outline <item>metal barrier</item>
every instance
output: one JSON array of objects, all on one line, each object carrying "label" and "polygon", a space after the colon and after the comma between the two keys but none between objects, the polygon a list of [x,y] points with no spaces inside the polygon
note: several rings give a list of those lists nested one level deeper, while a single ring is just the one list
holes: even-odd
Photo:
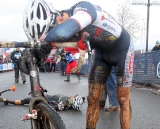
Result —
[{"label": "metal barrier", "polygon": [[0,64],[0,72],[5,71],[12,70],[14,66],[13,63],[7,63],[9,64],[5,63],[4,64]]},{"label": "metal barrier", "polygon": [[[140,54],[135,54],[134,59],[133,76],[133,82],[136,83],[160,83],[160,51],[153,51],[155,52],[151,52]],[[88,60],[87,60],[86,59],[80,71],[80,74],[85,74],[85,75],[89,74],[90,69],[91,65]]]},{"label": "metal barrier", "polygon": [[153,51],[155,52],[151,52],[140,54],[135,54],[134,58],[133,77],[133,82],[140,83],[160,83],[160,51]]}]

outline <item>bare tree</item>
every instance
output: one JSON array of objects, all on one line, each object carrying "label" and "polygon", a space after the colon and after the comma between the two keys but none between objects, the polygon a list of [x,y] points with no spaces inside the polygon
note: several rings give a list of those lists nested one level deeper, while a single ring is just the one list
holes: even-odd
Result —
[{"label": "bare tree", "polygon": [[139,15],[134,12],[133,11],[131,7],[131,4],[129,0],[125,0],[121,5],[120,4],[117,10],[118,18],[117,20],[119,23],[120,24],[129,32],[134,41],[136,41],[139,37],[137,35],[141,36],[140,35],[142,26],[141,28],[141,22],[139,16]]}]

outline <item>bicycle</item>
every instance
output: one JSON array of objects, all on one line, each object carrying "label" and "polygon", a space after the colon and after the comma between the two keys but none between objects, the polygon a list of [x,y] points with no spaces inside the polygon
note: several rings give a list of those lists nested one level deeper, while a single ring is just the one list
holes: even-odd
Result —
[{"label": "bicycle", "polygon": [[29,53],[28,54],[28,67],[30,72],[29,77],[30,75],[30,81],[31,91],[29,94],[31,95],[31,99],[29,105],[29,113],[25,115],[24,119],[22,120],[25,121],[30,120],[31,122],[31,128],[34,129],[66,129],[66,128],[61,118],[58,113],[50,104],[50,103],[44,95],[45,91],[46,92],[48,91],[45,89],[40,85],[39,74],[37,66],[36,60],[34,57],[33,50],[39,48],[38,44],[33,44],[26,42],[1,42],[0,48],[6,47],[11,48],[20,47],[27,48],[31,48]]},{"label": "bicycle", "polygon": [[[33,52],[36,48],[36,50],[40,49],[43,45],[48,45],[48,43],[44,43],[46,42],[40,44],[36,43],[20,42],[7,41],[9,42],[0,42],[0,48],[13,48],[17,47],[30,48],[30,52],[28,54],[28,58],[27,60],[28,64],[28,68],[30,72],[29,74],[30,78],[31,90],[30,95],[31,93],[31,99],[29,105],[29,114],[26,114],[23,120],[25,121],[27,120],[31,120],[31,125],[32,129],[54,129],[52,128],[59,129],[66,129],[66,128],[61,118],[57,112],[50,104],[50,103],[44,95],[45,91],[46,92],[48,91],[45,89],[40,85],[39,74],[35,57],[34,56],[34,52]],[[58,47],[77,47],[77,42],[68,42],[64,43],[55,43],[55,46]],[[83,40],[87,47],[89,56],[90,58],[91,51],[89,41],[89,34],[87,33],[82,36]],[[82,64],[82,59],[83,61],[85,51],[80,51],[80,60]],[[81,56],[82,54],[83,56],[83,57]]]},{"label": "bicycle", "polygon": [[6,102],[5,104],[5,99],[2,97],[1,96],[4,92],[11,91],[15,91],[16,89],[16,88],[13,84],[13,86],[7,89],[0,91],[0,102],[4,103],[6,106],[7,104]]}]

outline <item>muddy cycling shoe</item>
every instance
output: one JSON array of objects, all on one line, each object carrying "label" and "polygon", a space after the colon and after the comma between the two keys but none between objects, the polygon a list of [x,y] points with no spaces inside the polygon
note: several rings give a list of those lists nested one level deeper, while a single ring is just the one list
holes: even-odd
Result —
[{"label": "muddy cycling shoe", "polygon": [[116,111],[120,110],[119,109],[119,107],[117,106],[110,106],[109,108],[105,108],[105,111],[111,112]]},{"label": "muddy cycling shoe", "polygon": [[99,104],[99,107],[103,108],[104,106],[105,108],[105,100],[101,100]]},{"label": "muddy cycling shoe", "polygon": [[23,81],[23,83],[24,85],[26,81]]},{"label": "muddy cycling shoe", "polygon": [[5,98],[0,97],[0,102],[4,103],[6,106],[8,104]]}]

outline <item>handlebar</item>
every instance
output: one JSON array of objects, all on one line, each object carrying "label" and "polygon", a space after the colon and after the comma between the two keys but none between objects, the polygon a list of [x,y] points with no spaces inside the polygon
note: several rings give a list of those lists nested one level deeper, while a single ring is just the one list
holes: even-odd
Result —
[{"label": "handlebar", "polygon": [[13,85],[11,88],[0,91],[0,97],[2,93],[9,91],[15,91],[16,89],[17,88]]}]

